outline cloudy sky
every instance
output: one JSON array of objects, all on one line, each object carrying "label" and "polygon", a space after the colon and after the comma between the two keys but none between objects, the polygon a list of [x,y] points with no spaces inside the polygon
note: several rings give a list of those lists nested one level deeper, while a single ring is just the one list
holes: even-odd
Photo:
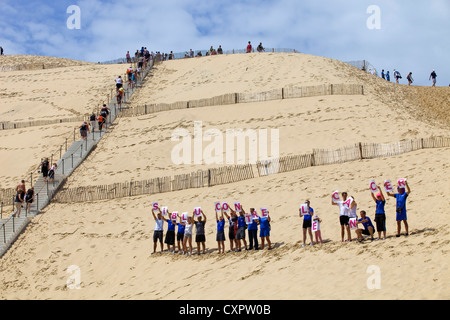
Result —
[{"label": "cloudy sky", "polygon": [[[405,80],[407,73],[411,71],[417,85],[430,85],[429,76],[433,68],[438,73],[438,85],[447,87],[450,83],[449,53],[450,49],[450,0],[233,0],[53,0],[0,0],[0,44],[7,54],[26,54],[54,56],[96,62],[111,60],[124,56],[127,50],[132,52],[144,45],[153,51],[172,52],[184,52],[190,49],[204,49],[221,44],[224,49],[243,49],[249,40],[254,44],[262,42],[265,47],[284,48],[294,48],[305,53],[328,57],[344,61],[367,60],[379,70],[400,70]],[[78,16],[67,8],[75,4],[80,10]],[[79,29],[68,28],[68,20],[70,25],[80,21]]]}]

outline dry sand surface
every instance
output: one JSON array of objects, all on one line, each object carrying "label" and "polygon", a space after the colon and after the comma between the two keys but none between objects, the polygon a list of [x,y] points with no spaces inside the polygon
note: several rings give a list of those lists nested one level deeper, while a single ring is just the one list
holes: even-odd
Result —
[{"label": "dry sand surface", "polygon": [[[0,297],[4,299],[226,299],[450,299],[448,262],[449,242],[448,210],[450,199],[448,193],[450,148],[421,150],[395,157],[311,168],[216,187],[82,204],[52,204],[33,220],[11,249],[2,257],[0,271]],[[390,142],[433,135],[448,136],[448,128],[431,121],[440,112],[448,117],[448,109],[426,105],[433,99],[424,97],[421,104],[407,93],[410,89],[388,83],[331,59],[299,54],[251,54],[171,61],[158,65],[152,76],[133,98],[133,104],[201,99],[231,92],[258,92],[290,85],[310,85],[332,83],[359,83],[365,86],[365,96],[330,96],[173,111],[133,118],[122,118],[68,182],[68,186],[122,182],[192,171],[206,166],[173,166],[169,154],[174,145],[169,139],[175,127],[193,131],[193,121],[203,120],[204,130],[215,128],[221,131],[234,128],[280,129],[280,155],[308,153],[314,148],[335,148],[359,142]],[[391,197],[386,204],[388,237],[385,241],[341,243],[337,208],[330,204],[330,195],[334,190],[347,191],[357,200],[359,210],[366,210],[373,221],[375,207],[368,188],[368,181],[407,178],[412,190],[407,206],[410,236],[396,238],[395,201]],[[216,254],[214,201],[241,201],[245,209],[267,207],[272,214],[271,237],[275,250]],[[183,212],[200,205],[208,216],[206,234],[208,254],[199,256],[183,256],[169,253],[151,255],[154,221],[149,210],[153,200],[169,206],[169,210]],[[301,248],[301,220],[298,216],[299,205],[308,198],[322,220],[322,233],[325,244]],[[79,266],[82,289],[73,291],[67,288],[68,266]],[[381,288],[372,291],[367,284],[371,265],[380,269]],[[432,95],[431,88],[424,88],[419,95]],[[417,116],[427,108],[422,121]],[[449,91],[438,91],[445,99]]]},{"label": "dry sand surface", "polygon": [[[0,65],[4,64],[8,65],[15,61],[28,61],[28,63],[46,63],[59,65],[53,69],[0,72],[0,96],[1,100],[0,111],[0,122],[19,122],[33,120],[43,120],[67,118],[88,114],[97,108],[107,100],[107,96],[114,87],[114,80],[119,74],[123,74],[126,69],[126,65],[100,65],[82,62],[78,62],[71,60],[48,57],[24,56],[5,56],[0,59]],[[72,135],[73,140],[73,129],[81,124],[68,122],[63,124],[12,130],[0,130],[0,151],[2,155],[0,169],[0,188],[14,187],[22,179],[28,179],[30,170],[38,165],[41,158],[50,156],[61,144],[65,143],[65,138]],[[79,139],[78,131],[76,138]]]},{"label": "dry sand surface", "polygon": [[[450,298],[448,260],[449,244],[448,203],[449,157],[450,153],[448,149],[424,150],[396,157],[306,169],[225,186],[101,202],[70,205],[51,204],[45,213],[34,220],[10,251],[2,258],[1,275],[1,297],[11,299],[206,299],[444,299]],[[409,237],[395,238],[395,202],[390,198],[386,204],[388,237],[385,241],[340,243],[338,209],[330,205],[330,193],[336,189],[346,190],[356,199],[359,209],[366,210],[373,219],[375,207],[367,187],[370,179],[374,178],[379,182],[386,178],[407,177],[412,189],[408,202]],[[213,204],[216,200],[241,201],[245,208],[265,206],[271,210],[272,224],[271,239],[275,247],[272,251],[229,253],[217,255],[216,250]],[[191,210],[199,204],[207,215],[206,235],[208,254],[200,256],[183,256],[168,253],[152,255],[152,231],[155,224],[149,209],[152,200],[168,205],[170,210]],[[322,220],[322,233],[325,244],[301,248],[301,221],[298,215],[298,207],[306,198],[310,199],[311,205]],[[81,290],[68,290],[65,283],[70,275],[66,271],[71,264],[80,267]],[[380,290],[370,290],[366,283],[372,274],[366,272],[370,265],[379,267],[381,283]]]}]

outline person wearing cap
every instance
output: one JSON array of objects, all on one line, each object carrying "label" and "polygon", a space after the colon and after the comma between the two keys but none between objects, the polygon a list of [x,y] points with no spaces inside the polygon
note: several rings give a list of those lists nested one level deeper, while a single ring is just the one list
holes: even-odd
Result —
[{"label": "person wearing cap", "polygon": [[401,231],[401,222],[403,221],[405,228],[405,236],[409,235],[408,231],[407,214],[406,205],[406,201],[411,191],[407,181],[405,181],[406,183],[406,191],[404,187],[397,187],[398,193],[394,194],[387,192],[388,196],[396,198],[396,213],[397,229],[397,233],[396,237],[400,237]]},{"label": "person wearing cap", "polygon": [[299,212],[299,218],[303,217],[303,226],[302,224],[303,232],[303,242],[302,247],[306,247],[306,243],[307,233],[309,234],[311,241],[310,243],[311,247],[313,244],[313,240],[312,229],[311,230],[312,224],[312,215],[314,214],[314,210],[310,206],[310,201],[306,199],[305,203],[308,207],[308,212],[303,215],[300,207]]},{"label": "person wearing cap", "polygon": [[376,240],[381,240],[381,235],[383,232],[383,240],[387,239],[386,238],[386,224],[385,205],[386,201],[380,186],[378,186],[379,194],[378,192],[376,196],[371,192],[372,197],[376,204],[376,206],[375,221],[378,234],[378,239]]}]

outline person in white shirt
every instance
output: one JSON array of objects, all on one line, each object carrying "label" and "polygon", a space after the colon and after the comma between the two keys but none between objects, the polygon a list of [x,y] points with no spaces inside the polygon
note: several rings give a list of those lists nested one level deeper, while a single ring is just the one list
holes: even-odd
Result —
[{"label": "person in white shirt", "polygon": [[341,236],[341,241],[344,242],[344,239],[345,231],[347,231],[347,242],[351,242],[351,236],[349,222],[349,218],[350,214],[349,211],[357,204],[354,202],[352,203],[350,209],[345,205],[344,204],[347,200],[347,196],[348,196],[347,192],[343,192],[342,194],[343,200],[335,203],[332,198],[332,205],[334,205],[339,206],[340,214]]},{"label": "person in white shirt", "polygon": [[161,248],[161,254],[163,251],[163,245],[164,247],[163,240],[163,231],[164,221],[162,217],[161,211],[158,212],[157,216],[155,216],[154,210],[152,210],[152,214],[156,222],[154,230],[153,239],[154,245],[154,249],[152,254],[156,253],[157,243],[159,240]]}]

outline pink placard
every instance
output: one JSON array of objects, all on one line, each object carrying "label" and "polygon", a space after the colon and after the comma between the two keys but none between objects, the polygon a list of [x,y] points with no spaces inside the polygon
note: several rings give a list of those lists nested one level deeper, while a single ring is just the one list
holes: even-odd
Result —
[{"label": "pink placard", "polygon": [[302,204],[300,207],[301,213],[302,215],[306,215],[310,214],[309,210],[308,209],[308,205],[306,204]]},{"label": "pink placard", "polygon": [[402,188],[406,188],[406,179],[399,179],[398,182],[398,187]]},{"label": "pink placard", "polygon": [[375,180],[371,180],[369,184],[370,191],[373,193],[377,193],[378,192],[378,188],[376,184]]},{"label": "pink placard", "polygon": [[385,191],[390,193],[393,192],[393,188],[392,184],[390,180],[385,180],[384,184],[385,188]]},{"label": "pink placard", "polygon": [[230,209],[228,202],[223,202],[222,204],[222,208],[224,212],[228,213]]},{"label": "pink placard", "polygon": [[351,230],[355,230],[358,229],[356,221],[356,218],[350,218],[349,221],[349,225]]},{"label": "pink placard", "polygon": [[315,232],[320,230],[320,225],[318,221],[313,221],[311,227],[312,225],[312,232]]},{"label": "pink placard", "polygon": [[269,212],[267,208],[260,208],[262,217],[266,218],[267,216],[268,218]]},{"label": "pink placard", "polygon": [[332,195],[332,199],[334,203],[338,202],[339,200],[340,202],[339,191],[335,191]]}]

